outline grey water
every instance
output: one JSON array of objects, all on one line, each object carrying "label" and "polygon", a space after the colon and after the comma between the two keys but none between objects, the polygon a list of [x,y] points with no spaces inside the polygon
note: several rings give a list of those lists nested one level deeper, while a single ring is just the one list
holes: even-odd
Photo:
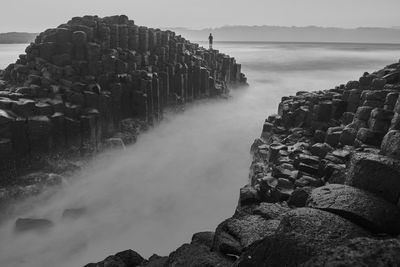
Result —
[{"label": "grey water", "polygon": [[[201,231],[214,230],[219,223],[233,214],[237,203],[240,187],[246,184],[251,160],[249,150],[253,140],[259,136],[263,122],[268,115],[275,113],[281,97],[302,90],[315,90],[328,89],[345,82],[359,78],[364,72],[377,70],[390,63],[397,62],[400,57],[400,45],[275,43],[225,43],[215,43],[215,48],[236,58],[242,65],[243,72],[247,74],[250,87],[232,90],[230,99],[211,100],[188,106],[184,113],[169,115],[160,125],[140,136],[137,143],[123,151],[114,152],[106,157],[98,157],[71,181],[50,197],[39,196],[17,205],[15,212],[0,228],[0,266],[28,266],[32,267],[55,266],[71,267],[102,260],[108,255],[130,248],[147,257],[153,254],[166,255],[185,242],[190,242],[191,234]],[[56,224],[50,231],[43,234],[35,233],[13,234],[14,221],[18,217],[50,218]],[[25,45],[0,45],[0,68],[4,68],[24,50]],[[86,207],[86,215],[74,221],[62,221],[61,216],[64,209]]]}]

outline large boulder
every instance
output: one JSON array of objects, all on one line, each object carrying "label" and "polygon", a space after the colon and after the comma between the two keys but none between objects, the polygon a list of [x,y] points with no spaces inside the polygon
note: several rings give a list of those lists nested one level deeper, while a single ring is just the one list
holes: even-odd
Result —
[{"label": "large boulder", "polygon": [[334,267],[345,266],[361,267],[368,266],[380,267],[391,266],[400,266],[400,241],[396,239],[378,240],[367,238],[355,238],[337,247],[328,249],[321,251],[319,255],[312,258],[302,265],[305,267],[311,267],[330,266]]},{"label": "large boulder", "polygon": [[400,159],[400,131],[398,130],[390,130],[385,136],[382,142],[381,147],[381,153],[387,156],[392,157],[398,159]]},{"label": "large boulder", "polygon": [[400,233],[400,211],[397,206],[384,200],[384,199],[377,197],[371,193],[346,185],[332,184],[326,186],[320,187],[313,190],[307,201],[307,206],[313,208],[319,209],[334,213],[343,217],[362,227],[374,232],[381,233],[397,234]]},{"label": "large boulder", "polygon": [[224,254],[240,255],[242,251],[253,243],[264,238],[266,236],[274,234],[279,224],[279,220],[275,220],[273,219],[269,220],[257,215],[244,214],[244,215],[235,216],[226,220],[217,227],[214,239],[213,250],[218,251]]},{"label": "large boulder", "polygon": [[381,155],[371,153],[359,152],[353,154],[350,160],[349,169],[345,184],[371,192],[383,198],[392,203],[397,204],[400,194],[400,161]]},{"label": "large boulder", "polygon": [[184,244],[175,251],[170,254],[168,260],[164,266],[179,267],[185,267],[189,266],[196,267],[206,266],[213,267],[222,267],[227,266],[227,267],[232,265],[232,260],[216,252],[212,252],[207,246],[191,244]]},{"label": "large boulder", "polygon": [[286,213],[275,235],[269,236],[260,241],[255,243],[245,251],[235,263],[235,267],[290,266],[297,266],[314,256],[318,255],[322,248],[334,247],[341,244],[345,241],[357,237],[367,236],[369,235],[365,230],[337,215],[327,212],[315,209],[307,208],[299,208]]}]

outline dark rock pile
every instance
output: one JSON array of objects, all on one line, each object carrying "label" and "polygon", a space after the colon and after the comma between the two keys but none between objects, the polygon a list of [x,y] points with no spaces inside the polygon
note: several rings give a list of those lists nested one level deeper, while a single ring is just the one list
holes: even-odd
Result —
[{"label": "dark rock pile", "polygon": [[208,50],[188,41],[171,31],[163,31],[135,25],[128,17],[123,15],[101,18],[94,16],[76,17],[54,29],[49,29],[38,35],[35,41],[26,48],[26,54],[20,55],[18,60],[0,72],[0,185],[12,184],[22,171],[36,165],[32,163],[32,159],[42,159],[53,154],[84,153],[96,152],[101,146],[124,147],[124,144],[134,142],[137,134],[142,130],[162,119],[163,112],[166,108],[184,104],[200,98],[210,97],[227,94],[227,84],[246,84],[246,78],[241,72],[241,66],[232,58],[215,50]]},{"label": "dark rock pile", "polygon": [[400,122],[400,63],[396,63],[372,74],[365,73],[358,81],[353,81],[329,90],[314,92],[298,92],[295,96],[283,97],[279,107],[279,114],[268,117],[263,126],[261,138],[256,139],[251,148],[253,156],[248,185],[241,189],[239,203],[234,215],[220,224],[214,232],[194,234],[191,244],[185,244],[167,257],[153,257],[137,266],[303,266],[400,266],[400,260]]}]

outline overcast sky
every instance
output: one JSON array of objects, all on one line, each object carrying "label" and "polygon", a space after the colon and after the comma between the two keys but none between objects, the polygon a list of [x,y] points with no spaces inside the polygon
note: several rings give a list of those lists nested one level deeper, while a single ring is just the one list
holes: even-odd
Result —
[{"label": "overcast sky", "polygon": [[38,32],[48,28],[55,27],[72,17],[88,14],[95,14],[102,16],[117,14],[126,14],[138,24],[153,27],[185,27],[194,28],[217,27],[225,25],[267,25],[300,26],[314,25],[352,28],[362,26],[372,26],[385,27],[400,26],[400,0],[239,0],[114,0],[0,0],[2,4],[0,11],[0,32],[13,31],[23,31]]}]

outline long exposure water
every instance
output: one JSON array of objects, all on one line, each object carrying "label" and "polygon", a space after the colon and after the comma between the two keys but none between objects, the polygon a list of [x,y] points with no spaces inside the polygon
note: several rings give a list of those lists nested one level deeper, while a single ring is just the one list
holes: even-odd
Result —
[{"label": "long exposure water", "polygon": [[[88,166],[69,184],[50,198],[36,197],[18,206],[16,213],[0,226],[0,266],[27,266],[31,267],[58,266],[66,267],[81,266],[89,262],[100,261],[108,255],[130,248],[147,257],[154,253],[166,255],[185,242],[189,242],[192,234],[199,231],[214,230],[219,223],[233,214],[238,198],[239,188],[247,182],[250,160],[249,149],[254,139],[260,135],[262,123],[269,114],[276,113],[277,106],[282,96],[293,94],[297,91],[327,89],[361,76],[364,71],[373,71],[400,59],[400,45],[332,44],[260,43],[216,43],[216,49],[235,57],[243,65],[242,70],[247,74],[250,86],[246,88],[233,90],[230,99],[213,100],[192,105],[183,113],[167,117],[161,124],[141,136],[135,145],[106,157],[99,157]],[[13,229],[16,216],[46,218],[50,219],[56,224],[50,231],[42,234],[34,233],[14,234]],[[25,45],[0,45],[0,68],[4,68],[23,52]],[[61,217],[64,209],[86,207],[87,215],[74,221],[63,221]]]}]

